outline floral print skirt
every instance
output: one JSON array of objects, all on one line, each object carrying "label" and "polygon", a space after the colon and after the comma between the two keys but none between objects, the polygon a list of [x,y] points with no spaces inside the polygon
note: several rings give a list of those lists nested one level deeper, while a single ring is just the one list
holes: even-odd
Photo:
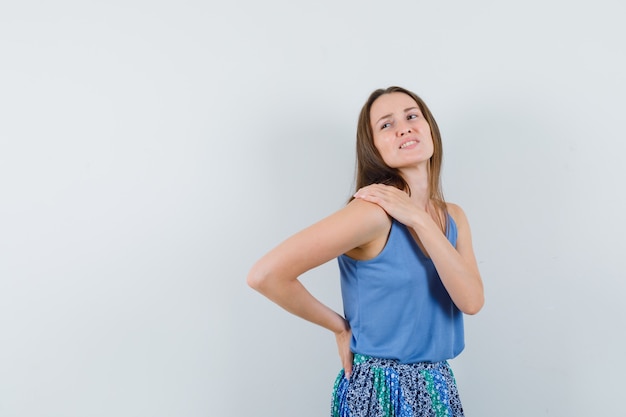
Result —
[{"label": "floral print skirt", "polygon": [[346,380],[343,369],[339,374],[334,384],[331,413],[332,417],[464,417],[463,410],[453,374],[448,362],[402,364],[395,360],[377,358],[355,354],[352,375]]}]

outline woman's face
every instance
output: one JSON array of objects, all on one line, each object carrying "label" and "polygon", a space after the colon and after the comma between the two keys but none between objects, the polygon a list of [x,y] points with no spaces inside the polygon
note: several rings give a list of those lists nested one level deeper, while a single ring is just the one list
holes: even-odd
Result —
[{"label": "woman's face", "polygon": [[370,110],[370,118],[374,144],[387,165],[392,168],[414,167],[430,159],[433,154],[433,141],[430,127],[423,115],[417,103],[409,96],[400,92],[385,94],[374,101]]}]

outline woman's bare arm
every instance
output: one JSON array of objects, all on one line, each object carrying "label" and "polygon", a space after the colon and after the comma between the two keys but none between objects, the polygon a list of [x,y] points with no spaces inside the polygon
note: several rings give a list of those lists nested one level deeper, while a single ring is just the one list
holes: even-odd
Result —
[{"label": "woman's bare arm", "polygon": [[457,226],[457,238],[456,247],[452,246],[436,224],[430,217],[421,222],[417,222],[414,228],[428,252],[446,289],[459,309],[465,313],[470,315],[478,313],[484,304],[484,292],[483,285],[475,257],[473,249],[469,224],[463,211],[458,205],[447,203],[448,209]]},{"label": "woman's bare arm", "polygon": [[291,313],[335,332],[342,330],[344,325],[330,309],[323,305],[310,294],[297,278],[305,272],[357,247],[365,245],[387,231],[390,226],[390,220],[384,211],[376,205],[362,201],[354,200],[344,208],[287,239],[260,259],[252,268],[247,279],[249,285]]},{"label": "woman's bare arm", "polygon": [[352,354],[349,349],[351,333],[348,323],[343,317],[316,299],[302,284],[297,278],[303,273],[355,248],[368,244],[382,235],[386,236],[391,224],[389,217],[379,206],[361,200],[353,200],[347,206],[330,216],[287,239],[256,262],[250,271],[247,280],[249,285],[286,310],[304,319],[335,332],[340,357],[346,376],[350,376],[352,364]]}]

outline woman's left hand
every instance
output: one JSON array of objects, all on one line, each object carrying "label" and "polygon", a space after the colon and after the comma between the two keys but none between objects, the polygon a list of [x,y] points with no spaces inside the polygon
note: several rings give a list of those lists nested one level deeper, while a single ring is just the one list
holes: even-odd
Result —
[{"label": "woman's left hand", "polygon": [[425,210],[419,207],[412,201],[407,193],[395,187],[382,184],[372,184],[358,190],[353,197],[377,204],[387,212],[392,217],[398,221],[408,226],[412,226],[417,216],[423,215],[427,214]]}]

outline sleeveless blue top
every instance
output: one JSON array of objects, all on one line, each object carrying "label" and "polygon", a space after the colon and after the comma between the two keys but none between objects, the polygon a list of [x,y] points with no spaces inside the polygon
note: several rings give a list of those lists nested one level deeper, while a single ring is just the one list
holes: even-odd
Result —
[{"label": "sleeveless blue top", "polygon": [[[386,246],[376,257],[368,260],[356,260],[344,254],[338,257],[340,271],[344,314],[352,329],[351,352],[377,357],[397,360],[401,363],[436,362],[456,357],[464,349],[463,313],[455,306],[442,283],[431,259],[425,256],[406,226],[393,219]],[[456,247],[457,227],[452,217],[448,215],[447,238]]]}]

